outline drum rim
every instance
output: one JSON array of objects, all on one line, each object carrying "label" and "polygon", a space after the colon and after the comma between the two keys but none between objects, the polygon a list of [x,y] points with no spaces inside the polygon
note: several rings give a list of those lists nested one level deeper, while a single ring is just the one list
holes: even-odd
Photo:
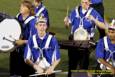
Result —
[{"label": "drum rim", "polygon": [[0,49],[0,53],[5,53],[14,51],[17,47],[15,46],[9,50],[5,50],[5,51]]}]

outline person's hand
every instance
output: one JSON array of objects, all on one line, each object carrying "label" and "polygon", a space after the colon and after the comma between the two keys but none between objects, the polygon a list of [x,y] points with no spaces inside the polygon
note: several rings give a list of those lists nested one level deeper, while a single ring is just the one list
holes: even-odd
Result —
[{"label": "person's hand", "polygon": [[88,19],[92,21],[95,21],[95,18],[91,15],[90,15],[86,17],[88,18]]},{"label": "person's hand", "polygon": [[54,69],[54,68],[50,66],[45,72],[47,75],[48,73],[48,75],[53,73]]},{"label": "person's hand", "polygon": [[20,45],[19,46],[27,43],[27,40],[23,40],[19,39],[20,40],[16,40],[15,43],[16,45]]},{"label": "person's hand", "polygon": [[114,76],[115,74],[115,68],[113,67],[111,67],[110,70],[111,71]]},{"label": "person's hand", "polygon": [[45,71],[43,69],[36,64],[34,64],[33,67],[36,71],[37,73],[41,74]]},{"label": "person's hand", "polygon": [[66,27],[69,27],[69,19],[67,15],[64,19],[64,23]]}]

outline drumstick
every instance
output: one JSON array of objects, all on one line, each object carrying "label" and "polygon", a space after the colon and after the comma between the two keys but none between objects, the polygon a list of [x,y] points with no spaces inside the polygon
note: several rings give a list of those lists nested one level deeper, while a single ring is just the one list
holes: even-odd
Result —
[{"label": "drumstick", "polygon": [[3,40],[6,40],[14,44],[15,46],[15,41],[13,41],[5,37],[3,37]]},{"label": "drumstick", "polygon": [[[37,74],[29,75],[29,77],[37,76],[42,75],[48,75],[45,73],[40,73],[42,74]],[[58,73],[62,71],[63,70],[57,70],[53,71],[53,73]]]},{"label": "drumstick", "polygon": [[69,12],[69,6],[67,6],[66,16],[68,16]]},{"label": "drumstick", "polygon": [[13,35],[8,36],[13,39],[15,41],[17,40],[11,36]]}]

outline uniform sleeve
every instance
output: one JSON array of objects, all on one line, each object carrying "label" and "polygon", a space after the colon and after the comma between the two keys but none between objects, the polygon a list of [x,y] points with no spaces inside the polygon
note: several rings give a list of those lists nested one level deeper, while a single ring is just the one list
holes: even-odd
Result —
[{"label": "uniform sleeve", "polygon": [[73,9],[70,14],[69,17],[69,23],[73,24],[72,23],[73,21],[76,16],[76,14],[75,9]]},{"label": "uniform sleeve", "polygon": [[96,57],[97,59],[102,58],[104,58],[104,48],[103,39],[100,39],[98,43],[97,42],[96,53]]},{"label": "uniform sleeve", "polygon": [[52,60],[53,58],[53,61],[61,59],[60,58],[60,51],[58,43],[55,37],[53,37],[53,41],[52,42],[54,43],[52,43],[54,46],[54,50]]},{"label": "uniform sleeve", "polygon": [[31,37],[30,37],[27,44],[26,45],[25,51],[24,54],[24,60],[26,61],[28,58],[30,60],[32,55],[31,50],[32,45],[32,41]]},{"label": "uniform sleeve", "polygon": [[93,9],[93,13],[92,14],[98,21],[103,22],[104,22],[104,20],[101,16],[97,11]]}]

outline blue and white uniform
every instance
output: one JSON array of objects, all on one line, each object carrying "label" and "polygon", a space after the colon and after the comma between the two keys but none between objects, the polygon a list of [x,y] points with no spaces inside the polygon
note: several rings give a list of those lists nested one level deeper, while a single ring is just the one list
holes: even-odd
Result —
[{"label": "blue and white uniform", "polygon": [[[78,27],[79,28],[80,23],[82,26],[83,24],[83,28],[86,29],[89,34],[90,36],[92,32],[92,31],[95,27],[95,23],[88,19],[87,18],[86,16],[89,15],[87,14],[91,15],[99,21],[102,22],[104,22],[103,18],[92,8],[90,8],[84,13],[82,12],[83,10],[81,6],[78,7],[74,8],[76,9],[73,9],[69,16],[69,20],[71,21],[69,21],[72,27],[71,30],[72,35]],[[90,13],[89,11],[90,9]],[[91,37],[93,37],[92,35]],[[89,13],[88,14],[88,12],[89,12]]]},{"label": "blue and white uniform", "polygon": [[46,19],[47,17],[47,25],[49,26],[50,25],[49,22],[49,18],[48,11],[44,5],[43,5],[41,1],[41,4],[37,7],[35,9],[35,16],[38,17],[41,15],[45,17]]},{"label": "blue and white uniform", "polygon": [[[31,60],[35,63],[40,61],[40,57],[43,56],[50,65],[51,65],[53,61],[60,59],[60,52],[57,40],[56,39],[56,38],[48,33],[43,37],[45,38],[41,39],[40,38],[38,35],[39,34],[36,34],[31,37],[30,38],[27,45],[25,50],[24,59],[27,60],[27,59]],[[38,45],[38,48],[35,46]],[[51,36],[50,39],[49,38],[50,35]],[[49,39],[49,41],[48,43],[47,41]],[[41,48],[42,52],[40,50]]]},{"label": "blue and white uniform", "polygon": [[[26,74],[28,76],[30,74],[34,73],[34,72],[33,68],[28,65],[24,62],[24,57],[23,59],[24,55],[24,52],[26,44],[19,46],[16,48],[17,49],[13,51],[15,52],[11,52],[10,55],[10,75],[17,75],[21,76],[26,77]],[[24,21],[21,14],[19,13],[16,17],[19,22],[20,23],[22,32],[21,37],[22,40],[28,40],[29,36],[30,38],[31,28],[34,27],[35,23],[34,17],[32,16],[28,16]]]},{"label": "blue and white uniform", "polygon": [[29,36],[31,35],[31,31],[34,31],[32,30],[35,26],[35,23],[36,21],[34,16],[28,16],[24,21],[21,14],[19,14],[18,13],[17,18],[21,25],[22,31],[22,36],[23,38],[21,39],[28,40]]},{"label": "blue and white uniform", "polygon": [[[102,18],[93,8],[89,7],[88,10],[83,10],[81,6],[78,6],[74,9],[73,9],[69,16],[69,22],[71,25],[71,33],[73,36],[75,31],[76,33],[76,29],[77,30],[81,27],[85,29],[88,33],[88,38],[89,40],[94,37],[95,23],[87,18],[87,16],[92,15],[93,17],[101,22],[105,22],[104,21]],[[68,77],[71,77],[72,75],[71,69],[72,70],[76,70],[77,66],[79,65],[80,68],[78,69],[86,69],[86,70],[88,69],[89,61],[89,52],[88,48],[81,50],[80,50],[77,48],[73,49],[69,49],[68,54],[69,60],[69,64]]]},{"label": "blue and white uniform", "polygon": [[[97,47],[96,47],[96,56],[98,60],[99,58],[102,58],[105,59],[105,60],[108,59],[109,57],[115,61],[115,44],[112,44],[111,41],[109,37],[107,37],[107,45],[108,47],[105,47],[105,42],[104,42],[104,39],[100,39],[97,45]],[[104,37],[106,41],[106,38]],[[112,54],[111,53],[112,53]],[[111,55],[110,54],[111,54]]]}]

